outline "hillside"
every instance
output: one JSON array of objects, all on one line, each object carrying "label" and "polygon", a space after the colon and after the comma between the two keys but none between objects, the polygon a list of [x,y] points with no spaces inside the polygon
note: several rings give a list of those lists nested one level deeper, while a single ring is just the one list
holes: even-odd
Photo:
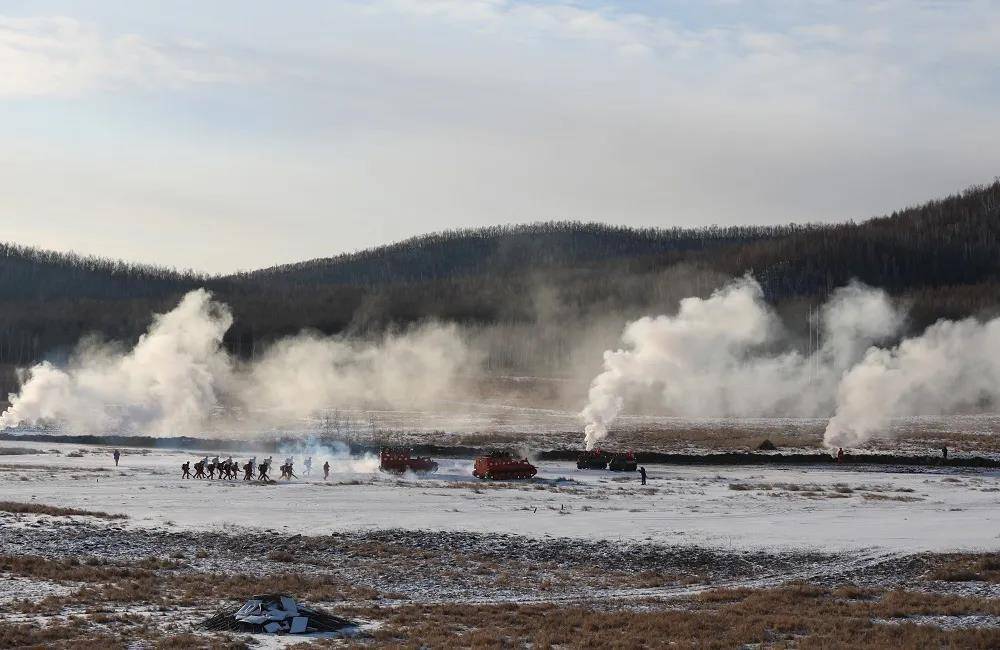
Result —
[{"label": "hillside", "polygon": [[520,273],[530,269],[567,268],[582,265],[589,266],[616,259],[705,251],[728,245],[772,239],[789,233],[788,227],[740,227],[693,229],[635,229],[595,223],[552,222],[523,225],[457,230],[424,235],[389,245],[349,254],[263,269],[244,275],[241,279],[298,284],[332,283],[365,286],[420,282],[480,275]]},{"label": "hillside", "polygon": [[1000,285],[1000,181],[860,223],[690,229],[634,229],[590,223],[560,222],[436,233],[361,252],[270,268],[233,276],[213,276],[32,249],[11,244],[0,245],[0,367],[5,370],[4,388],[13,388],[12,368],[65,353],[84,335],[95,332],[112,339],[133,339],[147,327],[152,312],[167,309],[185,290],[206,285],[233,308],[236,321],[225,342],[234,353],[248,357],[275,338],[308,328],[330,333],[351,329],[362,333],[428,318],[452,320],[480,327],[529,325],[556,312],[563,318],[612,313],[627,315],[670,309],[680,296],[707,293],[725,278],[751,272],[762,282],[770,299],[780,304],[817,303],[832,289],[854,277],[910,299],[914,328],[943,316],[954,317],[991,311],[997,307]]}]

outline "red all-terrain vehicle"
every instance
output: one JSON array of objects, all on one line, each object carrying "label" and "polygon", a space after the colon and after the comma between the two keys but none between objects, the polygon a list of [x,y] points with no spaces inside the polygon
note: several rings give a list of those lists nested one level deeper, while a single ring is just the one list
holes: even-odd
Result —
[{"label": "red all-terrain vehicle", "polygon": [[487,455],[476,458],[473,475],[480,479],[493,480],[525,479],[533,477],[537,472],[537,468],[530,464],[526,458],[521,458],[505,451],[494,451]]},{"label": "red all-terrain vehicle", "polygon": [[380,471],[399,474],[409,471],[416,473],[435,473],[438,469],[438,464],[428,457],[411,457],[411,450],[403,448],[382,448],[380,454]]}]

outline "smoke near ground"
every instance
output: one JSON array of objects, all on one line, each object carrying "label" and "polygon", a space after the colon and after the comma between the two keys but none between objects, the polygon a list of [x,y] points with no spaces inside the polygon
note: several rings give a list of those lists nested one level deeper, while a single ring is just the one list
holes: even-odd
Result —
[{"label": "smoke near ground", "polygon": [[[820,334],[805,341],[764,299],[760,285],[749,276],[725,284],[706,297],[683,297],[674,314],[639,318],[625,325],[620,349],[605,351],[602,367],[590,385],[582,415],[589,449],[599,443],[622,412],[654,412],[686,417],[830,417],[823,441],[829,446],[858,446],[875,437],[889,437],[893,417],[979,412],[1000,403],[1000,320],[939,321],[920,335],[899,341],[906,314],[882,291],[855,282],[835,291],[824,305],[810,315],[811,328]],[[0,427],[56,422],[62,430],[80,433],[134,432],[155,435],[199,434],[210,420],[233,415],[234,426],[293,423],[328,409],[430,410],[456,406],[479,396],[474,386],[483,379],[482,333],[453,325],[427,324],[365,340],[305,333],[277,341],[251,363],[237,361],[224,350],[222,338],[234,320],[228,308],[202,289],[188,293],[173,310],[155,317],[147,332],[130,349],[91,339],[82,341],[66,364],[42,362],[22,373],[22,386],[0,418]],[[567,349],[601,349],[607,323],[578,328],[568,335]],[[531,381],[529,396],[512,392],[501,405],[533,400],[542,383]],[[533,336],[530,323],[515,331],[522,340]],[[575,402],[584,389],[568,378]],[[551,399],[563,404],[557,389]]]},{"label": "smoke near ground", "polygon": [[234,320],[228,308],[202,289],[188,293],[172,311],[154,317],[153,323],[132,349],[90,341],[83,341],[63,368],[45,361],[24,372],[20,392],[9,396],[11,406],[0,417],[0,428],[24,423],[59,422],[63,428],[76,432],[135,431],[156,435],[197,433],[215,411],[230,406],[266,413],[274,419],[303,417],[323,408],[364,405],[394,408],[418,408],[454,395],[460,375],[476,359],[453,325],[425,325],[399,333],[390,333],[375,341],[357,341],[306,333],[276,342],[258,361],[240,366],[224,349],[221,340]]},{"label": "smoke near ground", "polygon": [[12,406],[0,416],[0,426],[47,421],[61,422],[73,431],[90,432],[130,428],[158,433],[189,431],[204,419],[218,402],[220,394],[229,384],[232,376],[232,362],[221,348],[222,338],[232,322],[232,315],[224,305],[213,302],[208,291],[198,290],[187,294],[173,311],[155,317],[149,329],[131,350],[124,352],[114,345],[84,341],[75,351],[68,365],[62,368],[45,361],[25,372],[20,392],[9,397]]},{"label": "smoke near ground", "polygon": [[764,300],[762,288],[748,276],[728,284],[705,299],[692,297],[681,300],[676,315],[639,318],[627,325],[621,338],[625,348],[605,352],[603,371],[593,380],[583,412],[586,446],[592,448],[608,435],[608,427],[626,406],[652,402],[678,416],[783,417],[825,416],[841,408],[836,399],[841,377],[861,360],[869,347],[896,335],[905,319],[884,292],[855,282],[837,290],[819,312],[817,326],[822,333],[822,344],[805,352],[798,349],[778,315]]},{"label": "smoke near ground", "polygon": [[920,336],[907,339],[891,349],[872,348],[842,378],[837,389],[837,411],[825,430],[825,442],[830,446],[855,446],[886,431],[891,418],[898,415],[928,415],[980,410],[1000,402],[1000,318],[982,322],[970,318],[960,321],[942,320],[930,327]]}]

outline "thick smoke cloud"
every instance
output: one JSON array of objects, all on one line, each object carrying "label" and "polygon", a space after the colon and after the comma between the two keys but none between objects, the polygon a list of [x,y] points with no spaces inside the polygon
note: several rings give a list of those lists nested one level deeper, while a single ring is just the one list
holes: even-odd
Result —
[{"label": "thick smoke cloud", "polygon": [[747,276],[716,291],[707,299],[692,297],[681,300],[676,315],[641,318],[627,325],[621,338],[625,348],[605,353],[603,371],[592,382],[583,416],[586,445],[591,448],[608,435],[608,427],[628,403],[652,398],[659,405],[680,416],[823,416],[832,413],[841,376],[860,360],[871,345],[895,335],[903,321],[903,314],[893,306],[884,292],[855,283],[837,290],[821,310],[817,325],[822,331],[822,346],[808,354],[793,348],[781,319],[764,300],[760,284]]},{"label": "thick smoke cloud", "polygon": [[836,413],[827,426],[824,439],[828,446],[855,446],[872,438],[885,435],[891,418],[900,415],[931,415],[980,410],[1000,402],[1000,318],[983,323],[972,318],[960,321],[939,321],[918,337],[907,339],[892,349],[871,348],[844,376],[838,387]]},{"label": "thick smoke cloud", "polygon": [[10,395],[11,406],[0,417],[0,428],[24,423],[57,422],[69,430],[80,432],[134,431],[156,435],[196,433],[222,407],[238,406],[278,418],[299,418],[321,409],[345,405],[402,408],[420,407],[451,396],[466,365],[476,359],[453,326],[427,325],[367,343],[305,333],[276,343],[261,360],[241,367],[222,347],[223,336],[234,320],[228,308],[203,289],[189,292],[171,312],[155,316],[152,325],[131,350],[88,341],[82,342],[64,368],[43,361],[24,373],[20,393]]},{"label": "thick smoke cloud", "polygon": [[379,405],[422,407],[455,397],[461,373],[469,374],[469,368],[475,368],[478,362],[453,325],[425,325],[400,334],[388,334],[377,344],[305,334],[277,342],[255,366],[246,378],[243,391],[255,405],[278,415],[296,418],[306,416],[320,408],[338,406]]},{"label": "thick smoke cloud", "polygon": [[96,432],[126,427],[158,433],[174,430],[186,431],[200,422],[218,402],[219,394],[230,382],[232,369],[230,360],[221,349],[222,336],[232,323],[232,315],[224,305],[213,302],[208,291],[198,290],[186,295],[175,309],[165,314],[155,316],[152,325],[131,351],[123,353],[114,346],[85,342],[79,346],[68,365],[62,369],[44,361],[27,371],[20,393],[9,397],[12,406],[0,417],[0,426],[11,426],[22,422],[59,421],[76,431]]}]

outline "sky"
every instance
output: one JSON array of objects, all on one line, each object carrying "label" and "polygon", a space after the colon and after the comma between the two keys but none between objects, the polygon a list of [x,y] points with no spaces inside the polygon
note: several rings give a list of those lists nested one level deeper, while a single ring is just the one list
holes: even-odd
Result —
[{"label": "sky", "polygon": [[770,0],[572,1],[468,0],[266,1],[3,0],[0,11],[0,240],[219,273],[324,257],[448,228],[571,219],[660,227],[829,221],[867,218],[993,180],[1000,172],[1000,2],[949,0]]}]

